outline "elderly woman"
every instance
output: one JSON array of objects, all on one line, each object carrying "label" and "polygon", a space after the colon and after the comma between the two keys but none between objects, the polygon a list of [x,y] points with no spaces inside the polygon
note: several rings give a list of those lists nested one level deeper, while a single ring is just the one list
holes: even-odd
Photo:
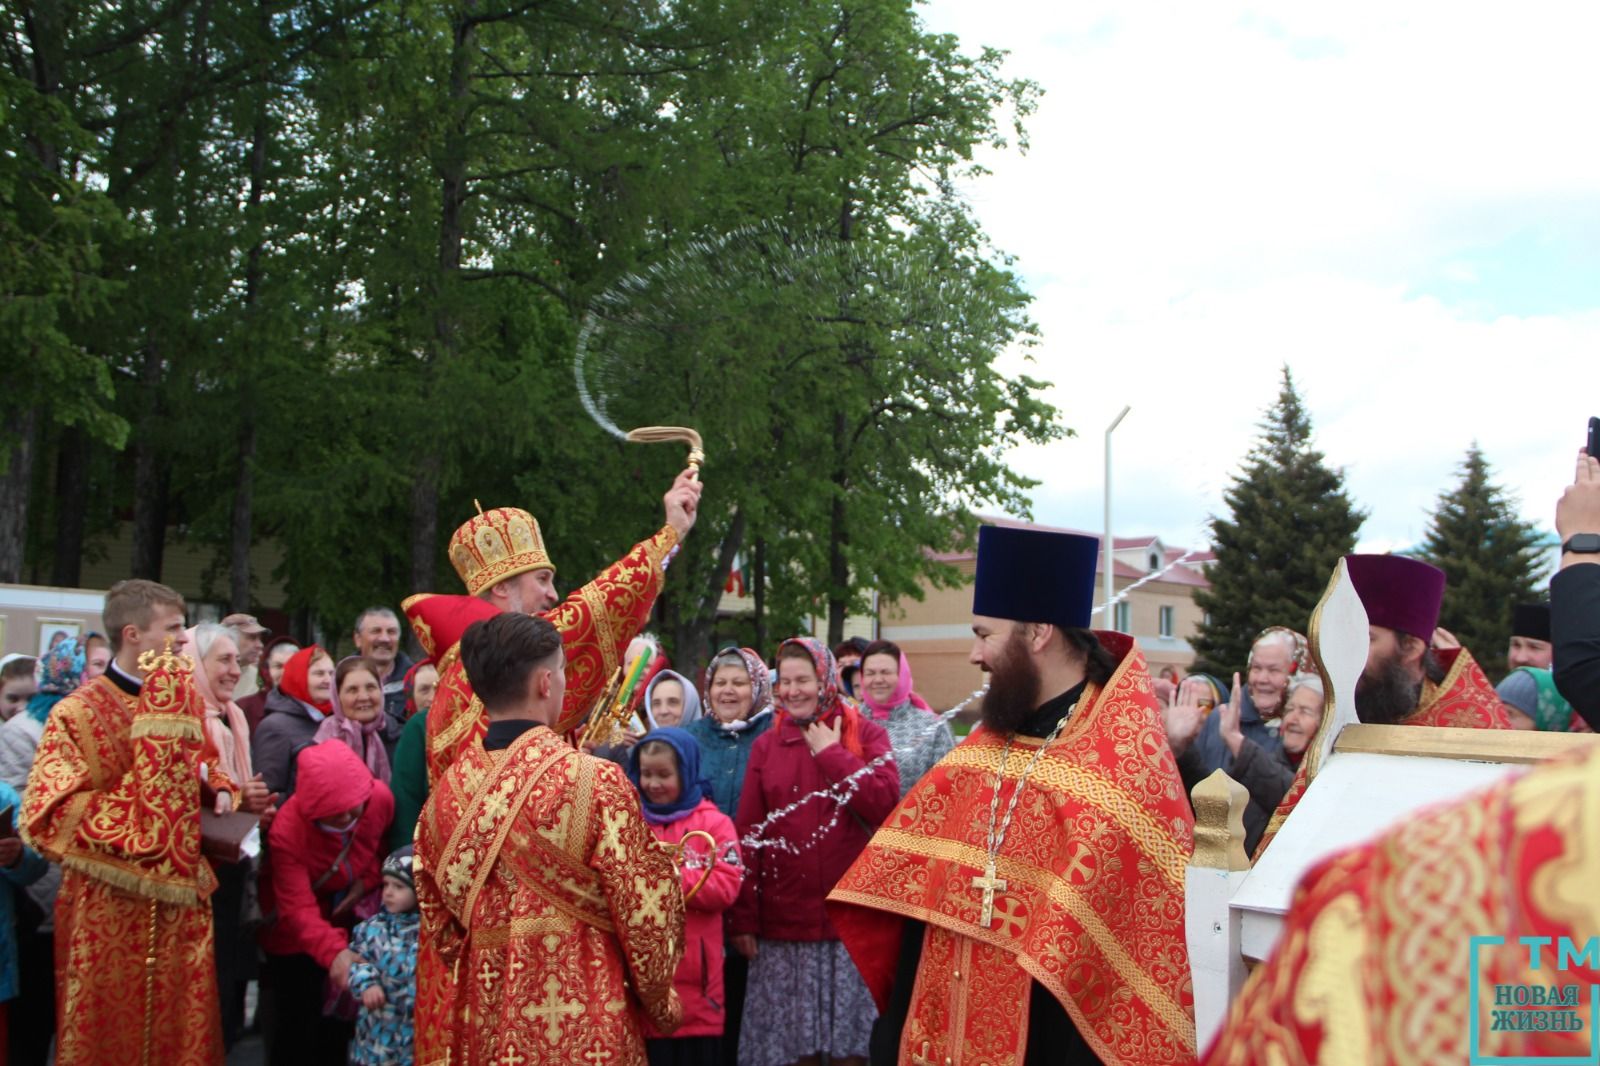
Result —
[{"label": "elderly woman", "polygon": [[[232,781],[243,784],[254,776],[250,755],[249,727],[244,714],[232,698],[243,671],[233,630],[211,622],[186,630],[188,650],[195,663],[194,680],[205,709],[205,728],[208,744],[216,749],[221,767]],[[252,863],[213,864],[219,884],[211,899],[215,931],[215,957],[225,1046],[231,1048],[243,1035],[246,985],[256,974],[253,936],[241,927],[241,914],[244,896],[256,873]]]},{"label": "elderly woman", "polygon": [[1298,767],[1322,719],[1324,700],[1321,679],[1313,675],[1297,676],[1289,685],[1281,707],[1280,744],[1270,749],[1263,747],[1245,735],[1241,727],[1242,695],[1237,680],[1231,696],[1218,710],[1219,734],[1231,757],[1231,765],[1227,772],[1250,792],[1250,804],[1245,813],[1247,851],[1253,852],[1269,819],[1291,787]]},{"label": "elderly woman", "polygon": [[265,715],[267,700],[280,682],[284,668],[289,660],[301,648],[292,638],[285,636],[276,638],[268,644],[260,660],[259,676],[260,688],[256,693],[238,701],[253,734]]},{"label": "elderly woman", "polygon": [[282,796],[291,784],[294,752],[314,742],[318,728],[333,711],[335,666],[328,653],[315,644],[294,653],[286,663],[276,686],[266,700],[267,713],[252,737],[252,761],[270,790]]},{"label": "elderly woman", "polygon": [[350,965],[358,959],[348,946],[353,925],[377,912],[382,885],[381,865],[386,852],[385,840],[394,805],[391,792],[344,743],[320,743],[301,750],[297,758],[297,788],[271,823],[261,889],[261,908],[269,918],[260,938],[266,960],[263,969],[262,1026],[269,1066],[305,1066],[344,1063],[354,1024],[322,1013],[328,992],[346,987]]},{"label": "elderly woman", "polygon": [[[898,801],[900,792],[887,733],[844,700],[838,689],[836,664],[826,646],[811,638],[793,638],[778,650],[780,722],[754,743],[736,820],[748,876],[727,922],[735,949],[750,962],[746,1008],[761,1024],[741,1028],[738,1053],[741,1066],[780,1066],[818,1061],[825,1053],[837,1066],[864,1066],[876,1010],[871,996],[824,910],[824,899]],[[827,790],[857,774],[846,800],[797,803],[802,797]],[[756,847],[753,835],[763,843],[782,842],[781,847]],[[768,825],[766,820],[780,810],[787,812]]]},{"label": "elderly woman", "polygon": [[713,800],[721,811],[731,817],[736,815],[752,744],[773,725],[772,690],[769,670],[758,654],[749,648],[726,648],[714,657],[703,674],[703,704],[706,712],[686,727],[702,749],[702,774],[711,784]]},{"label": "elderly woman", "polygon": [[335,739],[349,746],[375,778],[389,785],[391,776],[390,763],[383,743],[385,723],[384,696],[379,667],[373,660],[359,656],[351,656],[341,661],[336,670],[332,713],[320,723],[314,737],[317,743]]},{"label": "elderly woman", "polygon": [[900,648],[892,642],[880,640],[866,646],[860,665],[860,690],[871,719],[884,727],[888,733],[900,777],[900,794],[903,799],[915,783],[954,746],[954,739],[947,723],[934,714],[914,691],[909,661]]}]

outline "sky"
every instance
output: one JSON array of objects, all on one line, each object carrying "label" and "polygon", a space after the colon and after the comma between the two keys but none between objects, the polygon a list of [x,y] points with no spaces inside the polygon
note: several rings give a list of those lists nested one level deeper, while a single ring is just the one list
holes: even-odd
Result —
[{"label": "sky", "polygon": [[[985,44],[1010,51],[1005,74],[1035,80],[1045,92],[1027,126],[1032,146],[979,156],[990,172],[962,189],[996,247],[1014,255],[1043,337],[1029,372],[1054,383],[1049,396],[1077,437],[1013,453],[1015,466],[1038,480],[1033,517],[1042,523],[1101,529],[1104,430],[1125,403],[1133,408],[1113,437],[1115,533],[1158,535],[1169,545],[1196,546],[1278,391],[1281,365],[1291,367],[1327,461],[1344,469],[1354,501],[1371,512],[1360,536],[1362,550],[1402,549],[1421,540],[1440,492],[1454,486],[1465,451],[1476,440],[1524,517],[1552,535],[1555,500],[1570,481],[1589,415],[1600,415],[1600,70],[1600,5],[1367,2],[1247,4],[1190,0],[1177,5],[1081,0],[933,0],[919,9],[929,30],[956,34],[969,54]],[[1001,359],[1008,372],[1025,368],[1015,351]]]}]

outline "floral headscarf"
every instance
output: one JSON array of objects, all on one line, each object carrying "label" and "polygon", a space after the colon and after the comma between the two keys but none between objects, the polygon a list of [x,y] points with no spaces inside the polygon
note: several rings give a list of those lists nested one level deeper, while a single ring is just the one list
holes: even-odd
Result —
[{"label": "floral headscarf", "polygon": [[91,637],[68,638],[61,641],[37,660],[34,672],[37,693],[28,701],[26,711],[36,722],[45,722],[52,707],[81,684],[86,666],[86,653]]},{"label": "floral headscarf", "polygon": [[708,716],[718,727],[728,731],[740,731],[748,727],[749,723],[771,708],[773,693],[772,673],[757,652],[747,647],[729,647],[717,653],[704,671],[701,690],[704,705],[710,705],[712,683],[717,670],[734,664],[734,657],[742,661],[752,685],[752,700],[750,710],[744,719],[731,723],[722,723],[712,715]]},{"label": "floral headscarf", "polygon": [[[840,743],[859,758],[863,757],[863,747],[859,737],[861,716],[859,711],[843,698],[839,690],[835,657],[825,644],[811,637],[796,637],[785,641],[779,646],[780,663],[783,650],[792,645],[802,648],[813,662],[820,684],[816,713],[805,725],[815,722],[829,723],[837,716],[842,722]],[[780,701],[777,705],[781,717],[793,719]]]}]

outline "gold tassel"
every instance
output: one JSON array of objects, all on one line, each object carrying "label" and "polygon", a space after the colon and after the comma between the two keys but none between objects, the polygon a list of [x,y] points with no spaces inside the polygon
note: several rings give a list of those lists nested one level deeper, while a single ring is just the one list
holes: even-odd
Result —
[{"label": "gold tassel", "polygon": [[198,890],[193,886],[160,882],[104,861],[79,854],[68,854],[61,859],[63,867],[108,884],[127,893],[159,902],[180,906],[197,906],[200,902]]}]

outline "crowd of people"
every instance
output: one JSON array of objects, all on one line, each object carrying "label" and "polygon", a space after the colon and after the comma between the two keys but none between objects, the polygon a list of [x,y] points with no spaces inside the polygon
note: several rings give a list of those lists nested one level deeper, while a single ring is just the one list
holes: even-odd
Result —
[{"label": "crowd of people", "polygon": [[[1152,679],[1130,637],[1089,630],[1097,541],[1065,534],[985,527],[980,531],[972,659],[989,676],[978,729],[958,747],[948,721],[917,694],[910,658],[892,642],[853,640],[832,649],[803,634],[765,650],[731,646],[675,670],[642,628],[697,510],[702,486],[685,472],[665,495],[665,526],[563,601],[535,518],[511,507],[481,513],[457,530],[449,551],[467,595],[425,593],[354,619],[349,656],[268,632],[247,614],[187,628],[182,597],[154,581],[125,580],[105,596],[104,633],[63,639],[42,656],[0,663],[0,1016],[11,1063],[217,1062],[256,1025],[270,1064],[621,1063],[783,1065],[827,1062],[1184,1062],[1197,1058],[1182,917],[1193,785],[1221,768],[1247,788],[1246,849],[1259,852],[1294,808],[1326,702],[1301,619],[1264,619],[1244,673],[1225,679],[1168,668]],[[1587,732],[1600,715],[1598,694],[1572,680],[1600,656],[1594,620],[1566,603],[1519,605],[1499,687],[1438,623],[1445,575],[1405,556],[1352,555],[1345,562],[1372,626],[1367,665],[1354,696],[1363,722]],[[416,663],[402,651],[402,613],[424,654]],[[1600,465],[1582,459],[1579,474],[1600,492]],[[258,831],[218,843],[243,815]],[[612,698],[612,680],[636,677],[634,691]]]}]

